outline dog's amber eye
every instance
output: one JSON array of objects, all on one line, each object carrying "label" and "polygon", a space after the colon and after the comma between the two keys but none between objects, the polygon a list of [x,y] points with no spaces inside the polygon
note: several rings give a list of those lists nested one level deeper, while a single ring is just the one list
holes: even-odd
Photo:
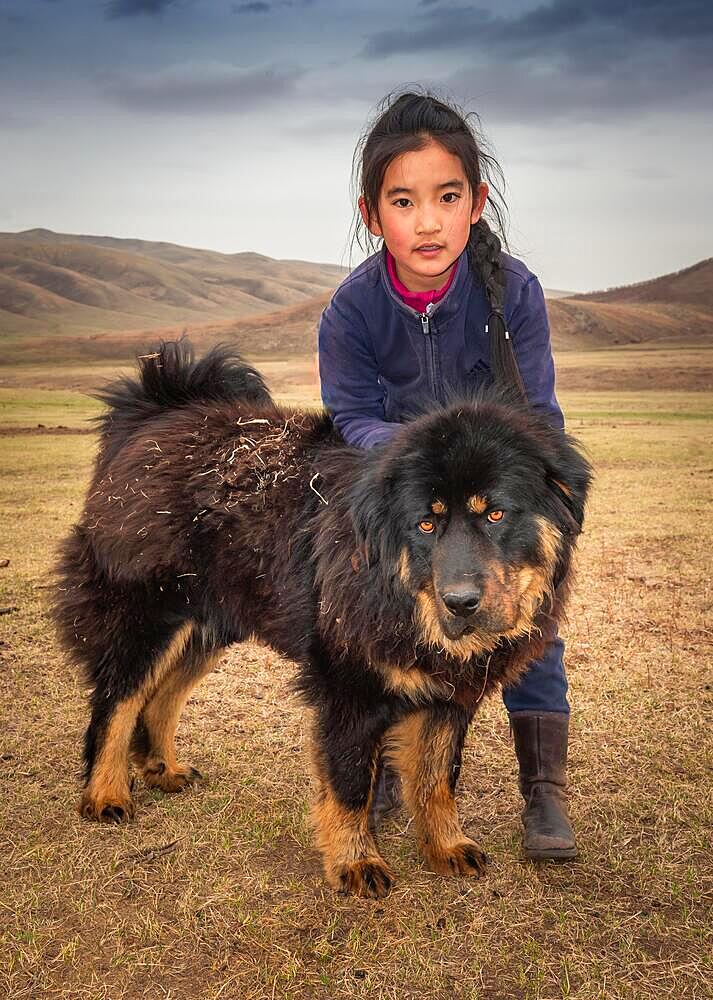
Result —
[{"label": "dog's amber eye", "polygon": [[494,523],[502,520],[504,516],[504,511],[500,510],[495,510],[488,513],[487,517],[490,522]]},{"label": "dog's amber eye", "polygon": [[433,522],[428,520],[421,520],[418,525],[420,530],[425,533],[431,533],[434,531],[435,527]]}]

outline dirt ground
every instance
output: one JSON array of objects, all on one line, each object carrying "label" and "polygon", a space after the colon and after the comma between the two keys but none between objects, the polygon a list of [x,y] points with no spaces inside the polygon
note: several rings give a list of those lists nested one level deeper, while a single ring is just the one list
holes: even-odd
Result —
[{"label": "dirt ground", "polygon": [[[692,380],[657,390],[640,388],[641,357],[630,350],[606,365],[623,374],[618,384],[591,385],[588,362],[561,395],[571,429],[588,449],[598,476],[580,549],[578,583],[565,633],[572,705],[571,806],[582,855],[575,863],[532,865],[520,857],[516,770],[504,709],[498,697],[483,707],[468,736],[459,799],[464,825],[492,856],[488,875],[479,881],[441,879],[423,868],[406,814],[386,824],[379,841],[398,878],[390,898],[376,903],[337,896],[324,883],[309,827],[304,711],[288,688],[292,666],[264,648],[248,644],[231,649],[189,702],[177,737],[184,756],[207,777],[196,789],[174,797],[137,787],[137,819],[126,827],[90,825],[76,815],[80,742],[87,715],[84,693],[49,630],[46,608],[54,547],[79,512],[95,446],[93,434],[54,432],[52,427],[83,428],[96,406],[66,389],[77,373],[47,373],[53,386],[0,381],[0,423],[9,431],[0,440],[0,830],[3,876],[0,891],[0,995],[12,998],[202,998],[417,998],[489,1000],[709,998],[712,975],[711,712],[713,705],[712,555],[713,547],[713,392],[690,390]],[[311,388],[281,361],[290,399],[313,399]]]}]

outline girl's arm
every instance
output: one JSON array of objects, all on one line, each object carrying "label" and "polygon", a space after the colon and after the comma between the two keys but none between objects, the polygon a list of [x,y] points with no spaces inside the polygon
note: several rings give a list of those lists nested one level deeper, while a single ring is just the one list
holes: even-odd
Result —
[{"label": "girl's arm", "polygon": [[359,311],[338,304],[334,297],[322,314],[318,334],[318,354],[322,401],[332,416],[334,423],[347,443],[357,447],[370,448],[390,439],[401,425],[384,420],[383,391],[378,379],[377,363],[365,322]]},{"label": "girl's arm", "polygon": [[516,357],[530,404],[536,409],[542,411],[552,424],[560,429],[564,429],[564,418],[555,395],[555,372],[551,346],[549,325],[543,290],[538,279],[532,274],[522,285],[512,309],[506,318]]}]

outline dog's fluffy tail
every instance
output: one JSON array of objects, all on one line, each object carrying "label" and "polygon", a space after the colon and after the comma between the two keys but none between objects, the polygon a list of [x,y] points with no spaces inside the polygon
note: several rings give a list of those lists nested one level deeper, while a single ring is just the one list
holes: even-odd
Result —
[{"label": "dog's fluffy tail", "polygon": [[270,405],[272,401],[261,374],[243,361],[238,353],[226,345],[218,345],[196,362],[192,343],[184,338],[177,341],[161,342],[157,349],[138,358],[138,378],[122,377],[92,394],[109,408],[97,420],[104,437],[124,439],[144,421],[162,412],[199,401],[231,402],[240,400],[255,405]]}]

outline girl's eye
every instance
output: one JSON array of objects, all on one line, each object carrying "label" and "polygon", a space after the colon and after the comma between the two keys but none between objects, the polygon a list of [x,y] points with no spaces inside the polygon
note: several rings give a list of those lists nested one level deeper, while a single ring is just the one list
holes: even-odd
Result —
[{"label": "girl's eye", "polygon": [[433,522],[428,520],[423,520],[419,522],[418,526],[421,531],[428,534],[431,533],[435,530],[435,526]]},{"label": "girl's eye", "polygon": [[490,511],[487,515],[487,519],[492,523],[498,522],[502,520],[504,516],[504,511],[500,510]]},{"label": "girl's eye", "polygon": [[460,196],[455,192],[447,192],[443,195],[443,199],[446,203],[451,204],[458,200]]},{"label": "girl's eye", "polygon": [[403,198],[398,198],[393,204],[398,207],[403,208],[409,207],[410,203],[409,199]]}]

